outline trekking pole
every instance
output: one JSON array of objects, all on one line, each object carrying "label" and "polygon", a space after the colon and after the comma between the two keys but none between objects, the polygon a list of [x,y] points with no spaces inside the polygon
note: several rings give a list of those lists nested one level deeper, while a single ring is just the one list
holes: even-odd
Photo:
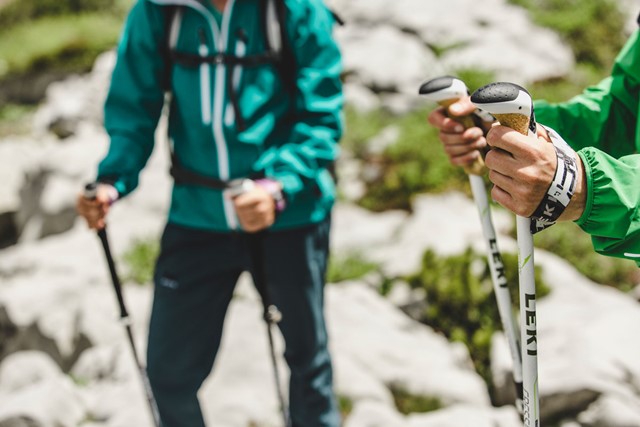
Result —
[{"label": "trekking pole", "polygon": [[[540,420],[538,382],[537,349],[536,305],[536,293],[534,269],[533,241],[530,218],[516,216],[519,270],[520,306],[523,370],[523,419],[525,427],[540,427]],[[490,113],[503,125],[511,128],[525,135],[531,133],[535,134],[536,128],[532,99],[526,89],[512,83],[498,82],[484,86],[473,93],[470,100],[478,108]]]},{"label": "trekking pole", "polygon": [[[265,263],[264,245],[267,232],[263,230],[247,234],[250,256],[253,269],[253,278],[254,284],[260,296],[263,306],[263,318],[266,322],[270,351],[271,360],[274,373],[276,390],[280,406],[281,413],[285,427],[291,427],[291,423],[289,409],[284,396],[284,392],[281,384],[273,334],[273,330],[282,319],[282,314],[271,300],[270,294],[268,290]],[[255,184],[252,180],[246,179],[236,181],[232,181],[228,189],[226,190],[228,195],[232,197],[237,196],[251,189]]]},{"label": "trekking pole", "polygon": [[[517,323],[512,306],[511,296],[504,271],[504,263],[497,244],[497,240],[487,196],[487,190],[482,176],[486,171],[482,157],[478,158],[472,165],[462,167],[468,175],[474,200],[478,210],[487,252],[487,257],[499,314],[509,347],[513,366],[513,376],[516,392],[515,406],[522,416],[522,358],[520,348],[520,339],[517,333]],[[462,124],[466,129],[477,125],[476,118],[486,122],[493,121],[494,117],[486,113],[474,116],[451,116],[448,107],[470,93],[466,85],[461,79],[449,76],[443,76],[431,80],[420,86],[419,93],[428,99],[436,102],[443,107],[446,115]]]},{"label": "trekking pole", "polygon": [[[117,299],[120,311],[120,321],[124,325],[132,353],[142,380],[143,386],[152,416],[153,422],[155,427],[161,427],[160,416],[156,401],[153,394],[148,376],[145,368],[139,359],[134,340],[132,331],[131,322],[124,300],[121,283],[117,274],[113,257],[110,248],[105,225],[105,227],[96,231],[103,247],[112,281],[113,286]],[[90,183],[85,186],[84,197],[89,200],[95,200],[97,193],[97,183]]]},{"label": "trekking pole", "polygon": [[[480,156],[472,165],[463,167],[468,176],[474,200],[477,206],[487,251],[488,262],[499,313],[504,331],[509,345],[513,366],[513,374],[516,391],[516,406],[519,412],[522,413],[522,361],[520,349],[520,339],[517,334],[517,324],[512,307],[511,297],[504,271],[504,264],[497,244],[497,240],[487,196],[486,186],[481,176],[487,171]],[[420,86],[419,93],[445,108],[445,114],[462,124],[466,129],[478,125],[478,119],[487,122],[495,121],[494,117],[487,113],[478,111],[472,116],[453,116],[449,114],[448,107],[470,93],[462,80],[449,76],[434,78]]]}]

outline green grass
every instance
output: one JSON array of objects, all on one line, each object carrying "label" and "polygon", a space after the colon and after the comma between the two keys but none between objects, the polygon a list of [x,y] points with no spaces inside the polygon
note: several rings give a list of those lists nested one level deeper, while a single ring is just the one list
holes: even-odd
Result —
[{"label": "green grass", "polygon": [[27,134],[31,129],[31,119],[36,109],[32,106],[28,106],[16,104],[7,104],[0,107],[0,139],[12,135]]},{"label": "green grass", "polygon": [[[341,144],[371,168],[379,170],[377,177],[365,179],[366,194],[357,202],[362,206],[373,211],[382,211],[392,209],[411,210],[411,200],[415,195],[428,192],[437,193],[453,190],[469,193],[468,178],[462,169],[451,165],[438,138],[438,131],[427,122],[427,116],[437,105],[425,102],[425,107],[419,110],[400,117],[394,116],[382,110],[378,110],[364,114],[359,114],[354,110],[347,107],[345,134]],[[370,153],[367,149],[367,142],[390,124],[400,128],[400,135],[397,142],[387,147],[383,153]],[[456,75],[467,83],[471,91],[494,80],[491,73],[469,69],[458,70]]]},{"label": "green grass", "polygon": [[330,257],[327,274],[327,283],[337,283],[342,281],[353,280],[360,278],[371,272],[378,271],[378,265],[374,263],[365,260],[361,254],[357,253],[351,253],[343,256],[337,256],[333,255]]},{"label": "green grass", "polygon": [[121,19],[113,15],[96,13],[50,17],[43,18],[2,31],[0,39],[0,78],[23,73],[43,71],[48,69],[81,70],[89,69],[98,54],[115,46],[122,24]]},{"label": "green grass", "polygon": [[159,254],[159,242],[157,237],[149,237],[149,238],[139,239],[135,240],[130,248],[124,253],[123,258],[125,269],[124,281],[130,281],[141,285],[152,284],[155,262]]},{"label": "green grass", "polygon": [[526,8],[529,12],[534,22],[541,26],[549,28],[557,32],[566,43],[571,47],[578,62],[592,65],[600,69],[608,69],[622,46],[624,42],[623,28],[626,22],[625,16],[620,10],[616,1],[612,0],[508,0],[513,4]]},{"label": "green grass", "polygon": [[[442,333],[451,340],[464,343],[468,348],[476,370],[487,384],[489,391],[493,394],[493,388],[490,369],[490,349],[491,339],[495,331],[502,330],[501,322],[486,257],[467,249],[463,254],[446,257],[440,257],[430,250],[426,251],[423,257],[421,271],[407,278],[407,282],[414,288],[425,289],[427,305],[421,317],[416,319],[430,326],[435,330]],[[519,309],[518,283],[518,262],[516,254],[502,253],[506,279],[509,287],[514,313]],[[550,292],[549,288],[542,278],[542,269],[538,265],[535,269],[537,297],[542,298]]]},{"label": "green grass", "polygon": [[391,384],[389,388],[392,394],[396,407],[400,413],[407,415],[413,413],[423,413],[435,411],[444,407],[444,406],[439,398],[434,396],[429,396],[415,395],[410,393],[402,386],[395,384]]},{"label": "green grass", "polygon": [[[549,251],[565,259],[582,274],[595,282],[615,287],[623,291],[630,291],[640,280],[640,270],[633,261],[604,256],[595,252],[589,235],[580,230],[578,226],[572,222],[561,222],[535,235],[534,240],[535,246]],[[512,231],[513,236],[516,231]]]},{"label": "green grass", "polygon": [[365,113],[358,113],[352,106],[347,105],[344,110],[345,116],[345,130],[343,138],[341,140],[341,146],[345,149],[351,152],[357,157],[362,157],[366,155],[366,146],[368,141],[377,135],[386,127],[394,123],[395,117],[381,110],[376,110]]},{"label": "green grass", "polygon": [[349,416],[353,409],[354,404],[353,400],[348,397],[340,395],[337,396],[339,410],[343,420],[347,418]]},{"label": "green grass", "polygon": [[[411,210],[411,200],[414,195],[427,192],[443,192],[449,190],[458,190],[468,192],[467,177],[462,169],[451,166],[437,137],[438,131],[426,122],[427,113],[434,107],[423,109],[395,119],[395,123],[401,130],[399,140],[387,148],[382,155],[360,157],[366,162],[380,169],[380,175],[366,182],[367,192],[358,203],[362,206],[373,211],[382,211],[392,209]],[[348,123],[347,132],[361,133],[356,124]]]}]

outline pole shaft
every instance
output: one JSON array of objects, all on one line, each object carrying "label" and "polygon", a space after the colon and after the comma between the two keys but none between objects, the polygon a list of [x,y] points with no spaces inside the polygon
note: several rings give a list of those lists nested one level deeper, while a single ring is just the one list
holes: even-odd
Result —
[{"label": "pole shaft", "polygon": [[491,215],[490,207],[487,196],[486,186],[482,177],[475,175],[469,175],[469,179],[473,196],[477,206],[487,251],[488,262],[500,317],[509,348],[513,366],[513,374],[516,391],[516,407],[522,413],[522,366],[521,343],[518,333],[518,323],[513,312],[510,292],[504,272],[504,264],[497,243],[497,239]]},{"label": "pole shaft", "polygon": [[517,230],[520,300],[521,334],[523,366],[523,419],[525,427],[540,427],[539,411],[537,351],[536,297],[535,277],[533,248],[533,237],[530,231],[530,218],[516,217]]},{"label": "pole shaft", "polygon": [[282,416],[285,427],[290,427],[290,422],[289,411],[280,382],[280,378],[273,334],[273,330],[276,323],[273,315],[272,310],[278,310],[272,304],[267,284],[266,265],[264,244],[265,244],[266,231],[260,231],[255,233],[251,233],[247,235],[252,265],[252,274],[255,286],[261,298],[263,305],[263,316],[266,322],[271,359],[274,373],[276,390]]},{"label": "pole shaft", "polygon": [[97,234],[103,247],[105,256],[112,281],[113,288],[116,295],[120,311],[120,319],[125,326],[125,330],[136,365],[139,371],[148,405],[151,412],[152,419],[155,427],[160,427],[161,423],[158,406],[152,391],[150,383],[146,369],[140,361],[134,339],[128,313],[123,296],[121,283],[118,276],[109,243],[106,227],[97,231]]}]

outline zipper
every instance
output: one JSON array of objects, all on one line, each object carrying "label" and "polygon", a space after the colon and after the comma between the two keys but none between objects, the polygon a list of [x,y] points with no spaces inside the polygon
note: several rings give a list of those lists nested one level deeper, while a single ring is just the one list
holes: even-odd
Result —
[{"label": "zipper", "polygon": [[[230,161],[228,149],[224,133],[223,123],[225,82],[226,78],[225,65],[220,63],[215,63],[215,79],[213,117],[212,129],[214,138],[217,148],[218,158],[219,176],[221,180],[226,181],[230,180]],[[226,52],[229,30],[230,18],[235,4],[235,0],[230,0],[223,11],[222,24],[220,31],[220,36],[217,40],[218,43],[217,50],[220,53]],[[221,195],[227,224],[230,229],[234,230],[239,228],[239,222],[236,215],[232,200]]]},{"label": "zipper", "polygon": [[[216,146],[219,176],[221,180],[226,181],[230,180],[230,160],[223,127],[223,100],[225,85],[225,65],[220,63],[213,64],[215,80],[215,85],[213,89],[213,107],[210,111],[211,119],[206,124],[210,122],[214,141]],[[196,0],[175,0],[171,1],[161,0],[151,0],[158,4],[173,4],[187,6],[197,11],[206,18],[210,28],[213,40],[217,43],[216,48],[217,52],[222,53],[226,52],[230,19],[236,0],[229,0],[223,12],[222,24],[220,29],[213,15],[206,7]],[[226,198],[221,192],[221,197],[224,209],[225,217],[228,228],[234,230],[240,227],[236,216],[232,201]],[[201,89],[202,99],[205,99],[203,88],[205,69],[201,67]],[[207,118],[206,107],[211,105],[211,100],[207,103],[202,103],[203,109],[202,115],[203,119]],[[210,77],[204,85],[209,87],[209,95],[207,99],[211,99]],[[209,78],[211,71],[211,64],[207,64],[209,68]]]},{"label": "zipper", "polygon": [[[202,123],[205,125],[210,125],[212,120],[211,103],[211,65],[207,62],[202,62],[200,65],[200,82],[201,104]],[[203,28],[198,30],[198,35],[200,43],[198,51],[199,55],[203,58],[209,55],[209,49],[207,46],[206,36]]]},{"label": "zipper", "polygon": [[[242,65],[237,65],[233,68],[232,81],[232,89],[237,95],[239,88],[243,69]],[[235,118],[235,114],[233,106],[231,103],[227,103],[225,110],[224,121],[226,126],[230,127],[234,124]],[[246,43],[243,37],[244,33],[239,34],[239,39],[236,44],[235,53],[235,57],[244,57],[246,54]]]}]

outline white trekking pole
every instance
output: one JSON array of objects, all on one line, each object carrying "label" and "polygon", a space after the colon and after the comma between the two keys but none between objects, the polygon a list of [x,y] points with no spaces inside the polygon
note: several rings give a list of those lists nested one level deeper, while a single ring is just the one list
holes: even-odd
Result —
[{"label": "white trekking pole", "polygon": [[[498,246],[485,184],[482,175],[487,171],[481,156],[471,165],[464,167],[464,171],[468,174],[473,196],[479,214],[486,246],[488,262],[499,314],[504,332],[510,349],[513,367],[513,375],[516,391],[516,397],[515,406],[522,415],[522,361],[520,347],[520,339],[517,333],[518,328],[512,307],[512,302],[504,270],[504,264]],[[449,106],[469,94],[466,84],[460,79],[449,76],[443,76],[431,80],[421,85],[419,93],[428,99],[436,102],[445,109],[446,114],[460,123],[466,128],[477,126],[472,116],[451,116],[448,111]],[[495,120],[492,115],[479,111],[477,117],[484,122],[491,122]]]},{"label": "white trekking pole", "polygon": [[[523,366],[523,419],[525,427],[540,427],[540,422],[538,383],[537,350],[536,305],[536,292],[534,270],[533,241],[530,218],[516,216],[519,271],[519,278],[521,331]],[[473,93],[470,100],[478,108],[493,115],[503,125],[509,127],[525,135],[536,131],[532,99],[529,93],[523,88],[515,84],[503,82],[498,82],[484,86]]]}]

